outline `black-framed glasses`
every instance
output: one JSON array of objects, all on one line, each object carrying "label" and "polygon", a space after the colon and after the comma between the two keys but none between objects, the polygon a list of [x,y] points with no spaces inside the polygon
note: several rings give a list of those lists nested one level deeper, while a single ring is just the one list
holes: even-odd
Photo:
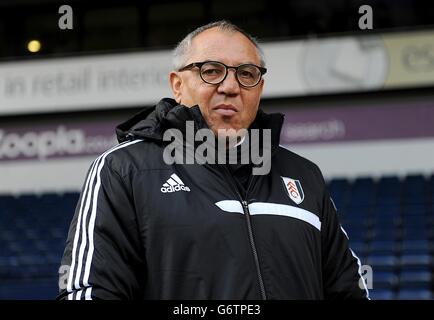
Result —
[{"label": "black-framed glasses", "polygon": [[266,73],[267,69],[253,64],[242,64],[238,66],[228,66],[223,63],[216,61],[206,61],[204,62],[198,62],[192,63],[183,67],[178,70],[179,72],[187,70],[190,70],[195,67],[199,68],[199,72],[201,79],[205,82],[209,84],[219,84],[225,80],[228,73],[228,69],[234,69],[237,80],[241,86],[249,88],[256,86],[260,82],[262,75]]}]

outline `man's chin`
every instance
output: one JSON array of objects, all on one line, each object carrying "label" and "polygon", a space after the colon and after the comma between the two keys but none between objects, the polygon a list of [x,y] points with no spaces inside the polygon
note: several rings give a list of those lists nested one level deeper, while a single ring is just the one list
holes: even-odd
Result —
[{"label": "man's chin", "polygon": [[220,139],[226,140],[227,139],[230,141],[239,141],[241,137],[245,135],[247,131],[239,126],[232,126],[225,125],[218,127],[214,127],[213,130],[214,133],[220,141]]},{"label": "man's chin", "polygon": [[239,134],[239,131],[243,129],[239,126],[223,125],[222,126],[214,127],[213,130],[214,134],[218,136],[234,136]]}]

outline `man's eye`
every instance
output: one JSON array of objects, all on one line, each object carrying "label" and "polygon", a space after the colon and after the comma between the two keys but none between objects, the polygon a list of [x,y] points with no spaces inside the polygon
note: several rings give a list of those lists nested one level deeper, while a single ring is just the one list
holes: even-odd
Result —
[{"label": "man's eye", "polygon": [[207,69],[202,71],[202,73],[205,75],[210,75],[208,76],[215,75],[219,75],[223,72],[219,69]]},{"label": "man's eye", "polygon": [[252,78],[254,77],[253,73],[245,70],[243,70],[240,72],[240,76],[244,78]]}]

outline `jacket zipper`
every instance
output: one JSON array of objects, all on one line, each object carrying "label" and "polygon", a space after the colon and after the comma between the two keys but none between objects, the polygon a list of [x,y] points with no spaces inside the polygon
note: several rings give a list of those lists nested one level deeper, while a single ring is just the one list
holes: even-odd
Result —
[{"label": "jacket zipper", "polygon": [[264,301],[267,299],[265,291],[265,288],[260,268],[258,255],[255,244],[253,234],[251,222],[250,218],[250,214],[247,201],[243,200],[245,201],[242,201],[243,210],[246,217],[246,220],[248,231],[250,243],[252,250],[255,262],[260,287],[261,297]]},{"label": "jacket zipper", "polygon": [[[236,183],[234,183],[236,192],[242,205],[244,214],[246,218],[246,222],[248,231],[249,240],[253,255],[255,263],[257,273],[261,296],[262,300],[267,300],[263,279],[260,268],[258,255],[254,239],[250,213],[248,206],[248,201],[244,200],[240,193],[239,193],[237,188]],[[234,179],[230,173],[229,169],[225,166],[224,166],[229,175],[232,182],[234,182],[233,179]],[[252,182],[253,176],[248,185],[246,192],[246,198]]]}]

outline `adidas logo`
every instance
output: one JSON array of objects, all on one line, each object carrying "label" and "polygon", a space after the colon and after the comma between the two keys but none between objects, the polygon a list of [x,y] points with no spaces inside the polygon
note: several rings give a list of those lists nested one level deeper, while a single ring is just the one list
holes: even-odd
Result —
[{"label": "adidas logo", "polygon": [[190,192],[190,188],[184,185],[184,184],[181,180],[176,174],[172,174],[165,184],[164,183],[160,190],[161,190],[162,193],[169,193],[183,190],[184,191]]}]

